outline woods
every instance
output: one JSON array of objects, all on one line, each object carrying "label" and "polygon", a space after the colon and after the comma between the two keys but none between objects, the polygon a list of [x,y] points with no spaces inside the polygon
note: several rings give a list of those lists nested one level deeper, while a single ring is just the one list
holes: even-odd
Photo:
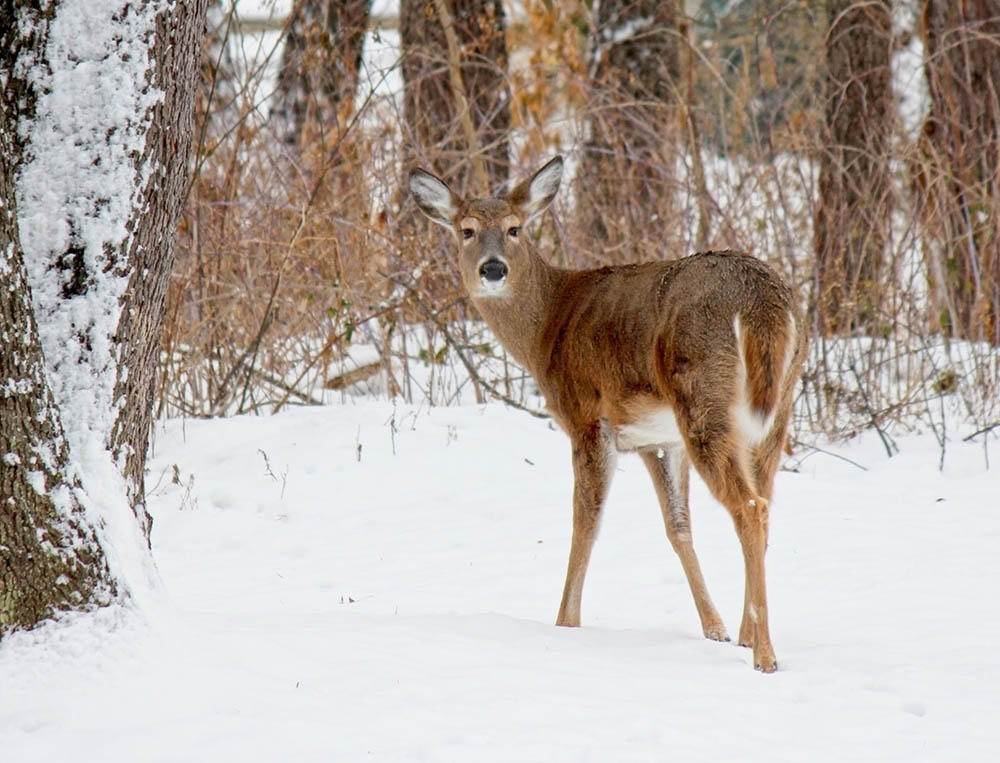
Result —
[{"label": "woods", "polygon": [[[211,415],[325,400],[323,390],[383,391],[436,404],[497,396],[535,408],[524,374],[503,355],[460,296],[455,269],[442,246],[428,246],[400,187],[401,173],[414,163],[432,167],[457,187],[497,187],[557,152],[568,154],[569,196],[554,207],[555,233],[532,233],[554,263],[577,267],[675,258],[699,249],[738,247],[766,260],[791,280],[808,309],[815,336],[797,406],[795,430],[844,435],[883,421],[937,421],[940,397],[985,427],[997,416],[993,203],[996,137],[987,62],[959,71],[958,63],[996,48],[995,11],[982,2],[959,19],[952,4],[865,2],[783,5],[768,3],[529,3],[515,13],[503,3],[401,2],[398,16],[369,18],[368,51],[340,81],[359,83],[352,108],[342,107],[336,124],[324,123],[323,88],[297,89],[309,136],[291,166],[279,164],[280,133],[259,116],[267,103],[271,120],[287,111],[283,67],[272,98],[267,71],[211,69],[213,99],[205,102],[196,174],[181,227],[178,265],[171,283],[159,410]],[[300,2],[282,27],[257,42],[262,50],[298,50]],[[218,6],[213,28],[235,34],[224,2]],[[325,60],[322,41],[310,60]]]}]

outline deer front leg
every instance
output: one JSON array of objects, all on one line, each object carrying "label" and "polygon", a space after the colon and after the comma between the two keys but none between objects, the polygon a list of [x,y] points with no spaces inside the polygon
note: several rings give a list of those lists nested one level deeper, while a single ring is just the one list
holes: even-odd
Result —
[{"label": "deer front leg", "polygon": [[751,597],[749,576],[745,576],[744,608],[739,633],[738,644],[743,647],[753,647],[754,626],[750,611]]},{"label": "deer front leg", "polygon": [[556,624],[560,626],[576,627],[580,625],[582,590],[593,544],[599,524],[600,516],[608,490],[615,460],[615,452],[610,434],[602,423],[595,423],[584,432],[573,437],[573,457],[574,483],[573,508],[573,530],[565,584]]}]

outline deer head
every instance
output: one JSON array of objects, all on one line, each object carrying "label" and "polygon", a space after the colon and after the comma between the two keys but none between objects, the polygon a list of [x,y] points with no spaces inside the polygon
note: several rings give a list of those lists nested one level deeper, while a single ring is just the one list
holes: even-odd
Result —
[{"label": "deer head", "polygon": [[559,189],[563,166],[563,159],[557,155],[532,176],[504,195],[492,198],[466,200],[457,195],[446,183],[433,174],[421,169],[413,169],[409,174],[409,188],[419,207],[431,220],[451,230],[459,245],[459,266],[463,283],[469,294],[476,300],[503,298],[522,292],[526,281],[531,278],[537,256],[525,243],[521,228],[548,208]]}]

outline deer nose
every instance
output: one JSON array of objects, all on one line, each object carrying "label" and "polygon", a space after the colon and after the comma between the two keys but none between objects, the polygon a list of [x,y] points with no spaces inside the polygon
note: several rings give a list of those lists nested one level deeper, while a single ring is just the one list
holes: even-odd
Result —
[{"label": "deer nose", "polygon": [[483,279],[493,282],[499,281],[505,278],[508,273],[508,268],[505,263],[497,259],[489,259],[480,266],[480,274]]}]

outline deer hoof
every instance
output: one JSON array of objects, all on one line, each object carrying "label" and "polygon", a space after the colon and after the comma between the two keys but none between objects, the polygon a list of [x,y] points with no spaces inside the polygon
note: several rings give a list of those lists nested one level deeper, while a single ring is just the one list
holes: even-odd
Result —
[{"label": "deer hoof", "polygon": [[726,631],[725,627],[720,621],[719,623],[711,624],[703,627],[704,636],[711,640],[723,642],[729,642],[730,638]]},{"label": "deer hoof", "polygon": [[755,663],[755,669],[763,673],[774,673],[777,669],[777,661],[772,651],[765,654],[755,655],[754,661]]}]

